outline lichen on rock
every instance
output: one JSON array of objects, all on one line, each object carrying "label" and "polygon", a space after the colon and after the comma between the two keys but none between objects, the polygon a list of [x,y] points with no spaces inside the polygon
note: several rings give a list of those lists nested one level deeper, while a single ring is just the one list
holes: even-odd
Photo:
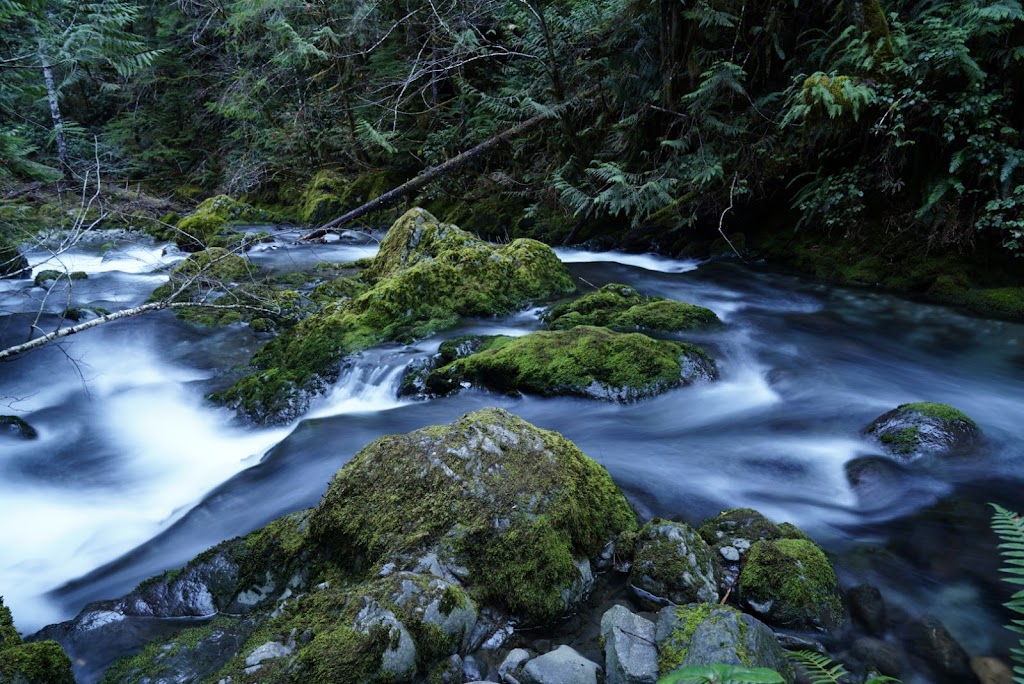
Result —
[{"label": "lichen on rock", "polygon": [[619,284],[608,284],[573,301],[559,304],[550,308],[542,316],[551,329],[567,329],[578,325],[599,326],[619,331],[679,332],[705,327],[720,323],[716,314],[707,308],[659,297],[643,295],[633,287]]},{"label": "lichen on rock", "polygon": [[237,382],[224,398],[243,415],[262,422],[284,422],[299,415],[311,397],[323,390],[337,375],[346,356],[385,341],[409,342],[455,324],[461,316],[491,316],[508,314],[532,302],[564,295],[575,289],[564,266],[547,246],[531,240],[517,240],[504,246],[493,246],[451,225],[444,224],[422,209],[411,209],[393,225],[381,243],[380,251],[360,277],[371,287],[349,299],[328,305],[268,344],[251,361],[257,372]]},{"label": "lichen on rock", "polygon": [[653,339],[639,333],[618,333],[600,327],[579,326],[566,330],[540,331],[521,337],[498,336],[481,338],[474,353],[455,360],[426,375],[423,381],[426,393],[440,395],[456,391],[465,383],[507,393],[522,392],[547,396],[568,395],[615,401],[633,401],[653,396],[673,388],[699,381],[718,378],[715,363],[700,347],[686,343]]}]

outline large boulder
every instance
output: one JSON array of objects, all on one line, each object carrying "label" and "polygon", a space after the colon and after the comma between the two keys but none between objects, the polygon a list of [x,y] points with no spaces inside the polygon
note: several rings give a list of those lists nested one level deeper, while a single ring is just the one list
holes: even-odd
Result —
[{"label": "large boulder", "polygon": [[187,252],[194,252],[213,246],[225,246],[218,243],[218,236],[232,223],[250,223],[266,221],[269,217],[262,212],[248,204],[234,199],[226,195],[218,195],[207,199],[200,203],[192,213],[177,222],[174,238],[179,248]]},{"label": "large boulder", "polygon": [[964,453],[977,445],[981,438],[981,431],[975,422],[958,410],[946,404],[926,402],[901,405],[877,418],[866,429],[866,433],[876,439],[887,453],[903,461],[912,461],[926,455],[946,456]]},{"label": "large boulder", "polygon": [[467,415],[443,428],[425,428],[408,434],[383,437],[365,448],[335,477],[310,523],[314,542],[344,565],[377,568],[393,563],[398,567],[429,567],[439,573],[465,580],[472,593],[484,603],[501,604],[530,622],[554,619],[573,607],[565,602],[581,575],[580,559],[595,558],[614,534],[635,527],[635,516],[606,471],[558,434],[539,429],[500,409],[485,409]]},{"label": "large boulder", "polygon": [[455,324],[459,317],[507,315],[533,302],[567,294],[575,289],[568,272],[549,247],[533,240],[520,239],[501,246],[493,246],[451,225],[442,223],[423,209],[412,209],[395,222],[381,243],[380,251],[360,277],[371,286],[360,294],[322,309],[269,343],[251,360],[256,372],[235,384],[223,398],[241,414],[261,422],[287,422],[302,413],[312,396],[324,390],[338,375],[345,357],[384,341],[409,342]]},{"label": "large boulder", "polygon": [[837,578],[828,558],[818,546],[808,539],[780,539],[773,541],[759,541],[752,545],[739,576],[739,590],[740,602],[744,609],[759,617],[771,626],[795,629],[832,630],[841,623],[844,609]]},{"label": "large boulder", "polygon": [[699,665],[723,664],[752,668],[768,668],[779,672],[787,682],[792,682],[792,670],[772,631],[762,622],[731,607],[706,604],[664,607],[658,614],[655,637],[658,650],[659,674],[663,676],[680,667]]},{"label": "large boulder", "polygon": [[70,660],[60,645],[53,641],[23,642],[14,625],[12,615],[0,596],[0,684],[75,684]]},{"label": "large boulder", "polygon": [[608,284],[573,301],[556,305],[545,312],[543,317],[551,329],[566,329],[581,325],[604,327],[620,331],[645,330],[655,332],[675,332],[696,329],[720,323],[716,314],[708,309],[690,304],[654,296],[646,296],[630,286],[618,284]]},{"label": "large boulder", "polygon": [[643,605],[655,609],[667,604],[713,603],[718,600],[718,572],[709,547],[696,531],[686,524],[654,519],[641,529],[636,543],[630,582],[630,587]]},{"label": "large boulder", "polygon": [[423,380],[426,393],[436,395],[448,394],[469,384],[505,393],[523,392],[545,396],[568,395],[615,401],[633,401],[656,395],[673,388],[718,377],[715,363],[700,347],[680,342],[656,340],[639,333],[616,333],[605,328],[579,326],[567,330],[541,331],[520,337],[497,336],[481,338],[475,351],[429,373]]}]

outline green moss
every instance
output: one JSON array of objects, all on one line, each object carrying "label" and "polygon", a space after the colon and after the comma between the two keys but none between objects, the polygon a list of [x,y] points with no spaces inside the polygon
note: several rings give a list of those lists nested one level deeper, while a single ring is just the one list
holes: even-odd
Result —
[{"label": "green moss", "polygon": [[545,312],[544,318],[552,329],[565,329],[579,325],[599,326],[625,331],[641,329],[653,331],[675,332],[694,329],[720,323],[719,319],[711,310],[686,303],[655,297],[643,295],[631,287],[618,284],[608,284],[597,291],[589,293],[572,302],[557,305]]},{"label": "green moss", "polygon": [[331,304],[271,342],[253,357],[252,365],[261,372],[240,380],[224,397],[243,414],[262,420],[281,421],[294,417],[306,404],[309,393],[319,391],[327,380],[334,378],[342,358],[384,341],[408,342],[453,325],[462,316],[488,316],[509,314],[531,302],[564,294],[574,289],[567,271],[548,246],[524,239],[499,247],[492,246],[453,226],[442,224],[424,210],[412,209],[396,222],[382,242],[380,252],[362,276],[372,286],[348,300]]},{"label": "green moss", "polygon": [[240,622],[238,618],[221,616],[204,625],[182,629],[170,642],[152,642],[146,645],[142,651],[134,655],[121,658],[114,662],[106,671],[100,684],[133,684],[173,677],[178,673],[173,670],[174,665],[163,662],[183,651],[194,649],[203,641],[219,632],[232,631],[236,629]]},{"label": "green moss", "polygon": [[917,448],[920,442],[919,435],[919,428],[915,426],[911,426],[901,430],[883,433],[879,438],[882,443],[888,446],[896,453],[902,455],[912,454]]},{"label": "green moss", "polygon": [[692,638],[698,626],[707,620],[716,605],[707,603],[675,607],[678,624],[666,640],[659,644],[658,651],[658,660],[659,676],[664,676],[684,664]]},{"label": "green moss", "polygon": [[307,510],[286,515],[245,536],[238,551],[234,556],[239,566],[238,587],[245,587],[263,583],[268,573],[273,577],[283,579],[297,569],[300,561],[304,560],[309,552],[307,545],[308,521],[311,511]]},{"label": "green moss", "polygon": [[185,251],[194,252],[205,248],[210,242],[213,237],[227,227],[227,220],[221,216],[214,213],[197,211],[179,221],[176,228],[175,239],[178,247]]},{"label": "green moss", "polygon": [[427,389],[441,393],[455,389],[466,381],[503,392],[521,391],[545,396],[572,395],[628,401],[649,397],[671,388],[703,378],[717,376],[713,362],[700,347],[679,342],[655,340],[639,333],[617,333],[598,327],[578,326],[567,330],[541,331],[517,338],[499,336],[491,339],[480,351],[442,367],[426,377]]},{"label": "green moss", "polygon": [[335,477],[311,521],[311,537],[337,561],[352,569],[378,567],[387,561],[439,545],[449,549],[470,571],[470,592],[485,603],[501,603],[533,622],[557,618],[565,606],[559,591],[576,579],[574,556],[593,556],[619,531],[635,528],[635,516],[606,471],[558,434],[535,428],[524,421],[496,408],[470,413],[449,426],[425,428],[406,435],[385,437],[365,447]]},{"label": "green moss", "polygon": [[717,569],[708,546],[689,525],[655,518],[640,530],[634,557],[632,584],[676,604],[717,600]]},{"label": "green moss", "polygon": [[976,425],[968,416],[957,409],[947,404],[931,402],[918,402],[905,404],[898,406],[898,410],[907,410],[914,411],[928,417],[946,421],[964,421],[972,425]]},{"label": "green moss", "polygon": [[60,645],[54,641],[44,641],[42,642],[24,643],[0,649],[0,681],[30,684],[75,684],[70,660]]},{"label": "green moss", "polygon": [[348,193],[348,184],[344,178],[336,172],[329,170],[321,170],[314,177],[302,195],[299,207],[299,217],[302,222],[308,224],[322,224],[340,214],[346,204]]},{"label": "green moss", "polygon": [[18,416],[10,415],[0,415],[0,433],[6,433],[18,436],[23,439],[34,439],[38,436],[38,432],[26,421]]},{"label": "green moss", "polygon": [[[259,302],[259,296],[252,286],[258,266],[241,257],[222,248],[210,248],[192,254],[172,271],[168,282],[155,289],[149,301],[157,301],[169,298],[181,289],[172,301],[179,302],[199,301],[208,298],[211,292],[231,293],[231,297],[217,304],[251,304]],[[180,319],[202,325],[227,325],[245,320],[247,312],[240,310],[232,310],[197,307],[177,308],[176,313]],[[233,288],[232,284],[242,282],[251,288]]]},{"label": "green moss", "polygon": [[751,546],[739,578],[740,599],[748,606],[768,606],[766,610],[759,611],[770,624],[798,629],[816,627],[832,628],[841,621],[843,608],[838,582],[831,564],[821,549],[813,542],[803,539],[782,539],[773,541],[759,541]]},{"label": "green moss", "polygon": [[33,282],[36,287],[42,287],[48,281],[55,281],[67,276],[64,272],[55,270],[44,270],[36,274]]},{"label": "green moss", "polygon": [[699,530],[700,536],[710,545],[714,546],[729,545],[734,538],[744,539],[752,541],[777,539],[784,536],[779,527],[756,510],[747,508],[725,510],[715,516],[704,521]]},{"label": "green moss", "polygon": [[311,300],[321,304],[325,304],[353,298],[365,292],[369,288],[364,282],[348,277],[339,277],[316,286],[310,296]]}]

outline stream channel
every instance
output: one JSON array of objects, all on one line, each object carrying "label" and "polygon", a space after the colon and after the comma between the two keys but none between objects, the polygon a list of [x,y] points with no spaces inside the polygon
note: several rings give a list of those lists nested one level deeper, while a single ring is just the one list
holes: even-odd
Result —
[{"label": "stream channel", "polygon": [[[543,428],[560,431],[607,468],[645,521],[654,515],[695,524],[725,508],[752,507],[774,520],[798,524],[830,553],[844,587],[866,582],[879,586],[892,611],[936,614],[971,655],[1005,655],[1014,640],[1003,627],[1011,585],[1001,584],[987,501],[1024,509],[1022,430],[1024,426],[1024,325],[977,318],[883,293],[821,284],[732,261],[694,262],[652,256],[558,250],[583,290],[616,281],[646,292],[709,307],[726,323],[720,330],[681,336],[703,346],[717,358],[722,379],[627,405],[575,399],[510,398],[475,390],[436,400],[398,400],[395,393],[402,371],[412,361],[432,354],[446,337],[469,333],[521,335],[543,327],[536,308],[504,319],[464,321],[460,328],[407,346],[389,345],[364,353],[299,422],[283,427],[253,428],[204,399],[221,371],[245,362],[264,341],[244,325],[203,330],[164,311],[106,324],[0,365],[1,413],[19,414],[39,431],[38,439],[23,442],[0,433],[0,590],[22,634],[74,616],[88,601],[121,596],[147,577],[179,565],[220,540],[248,532],[287,512],[317,504],[332,474],[368,442],[382,435],[448,422],[479,407],[498,405]],[[50,267],[89,272],[89,278],[48,293],[28,280],[0,280],[0,346],[23,342],[39,309],[44,330],[70,304],[118,309],[142,303],[182,255],[134,235],[118,244],[81,243],[54,263],[43,252],[27,254],[36,272]],[[872,419],[899,404],[916,401],[947,402],[977,421],[987,438],[981,451],[952,461],[918,461],[852,488],[845,470],[850,460],[881,452],[862,431]],[[343,241],[321,245],[295,245],[296,233],[278,232],[274,243],[257,247],[248,257],[273,273],[309,267],[319,261],[349,261],[375,254],[375,242]]]}]

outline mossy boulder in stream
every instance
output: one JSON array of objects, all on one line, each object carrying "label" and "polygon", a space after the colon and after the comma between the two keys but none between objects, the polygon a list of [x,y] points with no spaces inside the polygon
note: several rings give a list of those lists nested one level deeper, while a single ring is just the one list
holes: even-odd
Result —
[{"label": "mossy boulder in stream", "polygon": [[901,405],[876,419],[866,428],[866,433],[876,438],[887,453],[905,461],[914,460],[926,455],[948,456],[966,452],[977,445],[981,438],[981,430],[974,421],[958,410],[946,404],[929,402],[921,402]]},{"label": "mossy boulder in stream", "polygon": [[159,681],[161,677],[214,682],[230,677],[232,682],[342,683],[426,681],[452,654],[467,655],[507,622],[509,612],[525,623],[544,623],[574,609],[582,599],[581,584],[590,573],[590,564],[619,532],[636,530],[635,515],[606,471],[564,438],[498,409],[483,409],[448,424],[381,438],[364,448],[336,474],[318,508],[284,517],[242,538],[227,541],[198,556],[184,568],[147,581],[121,600],[92,604],[73,621],[46,629],[87,655],[100,645],[137,652],[140,618],[221,614],[214,621],[166,636],[108,669],[104,682],[121,684]]},{"label": "mossy boulder in stream", "polygon": [[412,209],[395,222],[381,243],[380,252],[360,276],[370,287],[352,298],[329,305],[265,346],[251,361],[257,372],[238,382],[225,395],[226,401],[244,415],[261,422],[284,422],[298,416],[305,409],[311,396],[320,392],[336,378],[346,356],[385,341],[409,342],[455,324],[459,317],[506,315],[533,302],[564,295],[574,290],[570,276],[549,246],[524,238],[502,246],[493,246],[451,225],[442,223],[423,209]]},{"label": "mossy boulder in stream", "polygon": [[693,602],[714,603],[718,601],[718,570],[708,544],[688,524],[654,519],[641,529],[636,544],[630,582],[630,587],[643,606],[653,609],[669,604],[681,605]]},{"label": "mossy boulder in stream", "polygon": [[6,435],[23,440],[30,440],[38,438],[38,431],[26,421],[18,416],[10,415],[0,415],[0,435]]},{"label": "mossy boulder in stream", "polygon": [[201,250],[211,245],[215,237],[233,223],[259,222],[267,220],[267,216],[250,205],[234,199],[226,195],[219,195],[207,199],[200,203],[192,213],[178,221],[175,234],[175,240],[178,247],[184,251],[193,252]]},{"label": "mossy boulder in stream", "polygon": [[457,390],[465,383],[507,393],[522,392],[547,396],[567,395],[617,401],[633,401],[653,396],[673,388],[699,381],[715,379],[718,375],[714,361],[700,347],[680,342],[656,340],[639,333],[617,333],[604,328],[579,326],[566,330],[540,331],[521,337],[498,336],[481,338],[474,353],[456,360],[429,373],[423,381],[427,394],[446,394]]},{"label": "mossy boulder in stream", "polygon": [[573,301],[556,305],[547,310],[543,317],[552,329],[567,329],[578,325],[599,326],[621,331],[645,330],[655,332],[675,332],[695,329],[720,323],[716,314],[708,309],[683,302],[652,296],[646,296],[630,286],[618,284],[608,284]]},{"label": "mossy boulder in stream", "polygon": [[485,604],[500,604],[532,623],[556,618],[573,607],[569,599],[581,574],[579,562],[596,557],[608,541],[621,531],[635,528],[635,516],[606,471],[559,434],[538,429],[500,409],[486,409],[465,415],[450,426],[424,428],[409,434],[385,437],[366,447],[336,476],[310,523],[314,542],[344,566],[376,569],[393,562],[400,567],[441,565],[454,577],[464,577],[472,594]]},{"label": "mossy boulder in stream", "polygon": [[772,541],[758,541],[750,547],[739,577],[739,598],[743,607],[772,626],[793,629],[831,630],[840,625],[843,615],[843,602],[836,575],[828,558],[816,544],[808,539],[781,539]]},{"label": "mossy boulder in stream", "polygon": [[53,641],[46,641],[27,643],[23,642],[15,628],[10,610],[4,604],[0,596],[0,684],[75,684],[70,660],[60,645]]}]

